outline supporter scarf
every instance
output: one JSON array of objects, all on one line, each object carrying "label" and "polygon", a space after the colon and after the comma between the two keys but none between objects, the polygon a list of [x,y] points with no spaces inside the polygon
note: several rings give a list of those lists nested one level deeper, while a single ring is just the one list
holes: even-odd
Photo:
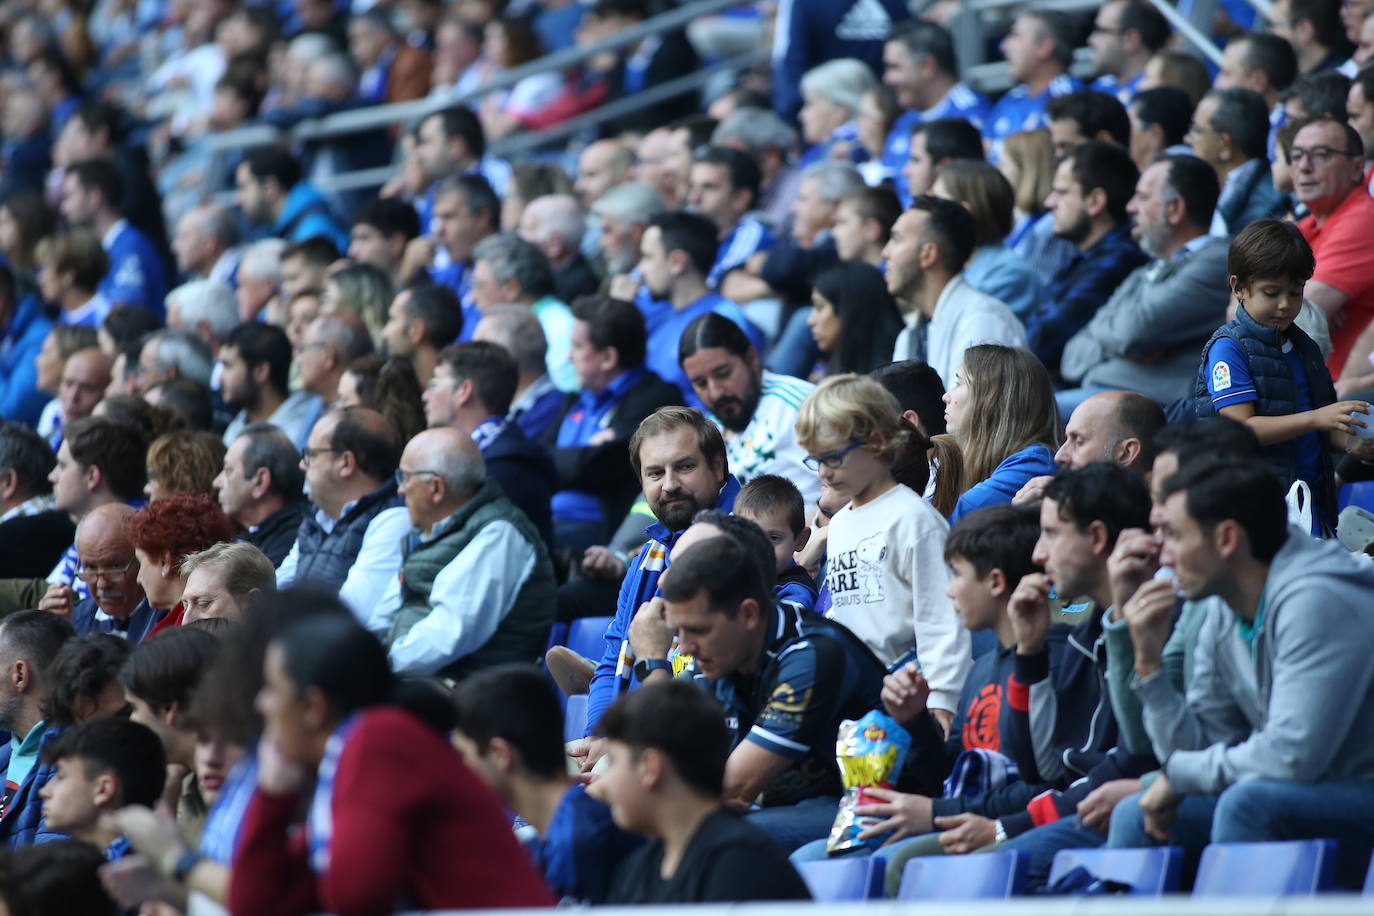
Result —
[{"label": "supporter scarf", "polygon": [[308,813],[307,828],[311,868],[317,876],[325,874],[329,865],[329,847],[332,836],[332,814],[331,805],[334,780],[342,752],[350,735],[357,722],[356,712],[342,721],[328,740],[318,768],[316,785]]}]

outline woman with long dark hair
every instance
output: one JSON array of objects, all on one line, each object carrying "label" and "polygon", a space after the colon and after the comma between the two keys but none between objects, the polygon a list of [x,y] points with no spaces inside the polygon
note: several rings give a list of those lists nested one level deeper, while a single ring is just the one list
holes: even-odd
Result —
[{"label": "woman with long dark hair", "polygon": [[831,375],[849,372],[864,374],[890,361],[896,339],[903,326],[901,314],[880,270],[864,262],[852,261],[841,263],[818,276],[814,285],[812,297],[813,308],[807,323],[820,350],[827,354],[823,375]]}]

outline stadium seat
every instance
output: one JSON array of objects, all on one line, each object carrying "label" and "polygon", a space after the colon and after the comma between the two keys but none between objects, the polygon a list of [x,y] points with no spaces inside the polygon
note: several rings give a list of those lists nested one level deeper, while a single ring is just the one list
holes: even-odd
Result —
[{"label": "stadium seat", "polygon": [[603,652],[605,631],[612,621],[613,617],[588,617],[575,620],[569,625],[565,645],[570,649],[595,662],[600,660]]},{"label": "stadium seat", "polygon": [[1195,896],[1305,896],[1331,888],[1337,845],[1332,839],[1259,843],[1210,844],[1203,852],[1193,892]]},{"label": "stadium seat", "polygon": [[1363,896],[1374,896],[1374,856],[1372,856],[1370,864],[1363,887]]},{"label": "stadium seat", "polygon": [[1060,850],[1054,857],[1048,882],[1051,887],[1073,868],[1081,866],[1098,878],[1131,885],[1135,894],[1156,895],[1177,892],[1180,888],[1182,850],[1178,846],[1152,848],[1120,849],[1097,848]]},{"label": "stadium seat", "polygon": [[545,648],[545,652],[552,647],[565,644],[568,633],[568,623],[557,622],[551,625],[548,639]]},{"label": "stadium seat", "polygon": [[808,886],[816,902],[839,902],[878,899],[882,897],[882,892],[885,861],[869,857],[850,857],[838,859],[797,863],[798,871]]},{"label": "stadium seat", "polygon": [[1021,894],[1025,887],[1029,858],[1025,852],[1006,850],[965,855],[916,857],[908,861],[903,872],[898,899],[910,900],[1000,899]]},{"label": "stadium seat", "polygon": [[586,727],[588,700],[588,694],[580,694],[567,697],[565,706],[564,721],[564,741],[571,741],[582,738]]},{"label": "stadium seat", "polygon": [[1338,509],[1343,509],[1348,505],[1354,505],[1365,509],[1374,513],[1374,481],[1365,481],[1348,484],[1342,487],[1338,494]]}]

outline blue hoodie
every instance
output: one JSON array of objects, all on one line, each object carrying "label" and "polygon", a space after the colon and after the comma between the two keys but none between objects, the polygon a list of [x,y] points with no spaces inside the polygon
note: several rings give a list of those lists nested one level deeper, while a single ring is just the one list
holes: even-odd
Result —
[{"label": "blue hoodie", "polygon": [[323,195],[306,181],[299,181],[288,194],[281,214],[270,235],[292,242],[297,242],[319,235],[325,236],[342,252],[348,249],[350,238],[349,231],[335,217]]},{"label": "blue hoodie", "polygon": [[10,420],[36,426],[43,408],[51,396],[37,389],[36,360],[53,323],[44,313],[38,297],[30,294],[19,301],[8,325],[0,335],[0,417]]},{"label": "blue hoodie", "polygon": [[[662,522],[656,522],[645,529],[648,539],[637,558],[631,562],[620,589],[615,616],[605,633],[603,654],[592,676],[589,692],[586,735],[593,735],[601,717],[622,692],[620,679],[616,676],[622,645],[627,640],[631,621],[640,606],[658,594],[658,580],[669,564],[669,556],[672,546],[686,529],[671,532]],[[728,513],[732,511],[735,499],[741,486],[734,476],[728,476],[714,507]],[[629,684],[634,685],[633,671],[624,673]]]},{"label": "blue hoodie", "polygon": [[[43,748],[65,730],[59,726],[49,724],[41,735],[38,752],[39,757],[10,798],[0,822],[0,845],[17,848],[65,839],[65,835],[49,830],[43,817],[43,801],[39,796],[40,790],[55,776],[56,764],[42,762]],[[0,774],[8,770],[12,753],[12,744],[5,732],[6,739],[0,747]]]},{"label": "blue hoodie", "polygon": [[1024,484],[1034,477],[1054,474],[1056,469],[1053,452],[1045,444],[1035,443],[1009,456],[1000,463],[989,477],[973,486],[961,496],[949,518],[951,525],[964,515],[987,506],[1009,503]]}]

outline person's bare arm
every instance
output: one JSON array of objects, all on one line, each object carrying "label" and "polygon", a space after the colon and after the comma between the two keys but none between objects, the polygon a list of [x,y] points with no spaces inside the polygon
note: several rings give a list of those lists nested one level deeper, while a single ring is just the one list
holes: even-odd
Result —
[{"label": "person's bare arm", "polygon": [[1333,330],[1339,326],[1344,317],[1343,309],[1349,299],[1348,295],[1325,283],[1315,280],[1308,280],[1304,289],[1304,297],[1311,300],[1321,308],[1326,315]]},{"label": "person's bare arm", "polygon": [[1371,367],[1370,357],[1374,352],[1374,322],[1370,322],[1354,341],[1343,368],[1340,379],[1336,383],[1337,395],[1342,398],[1355,391],[1374,386],[1374,367]]},{"label": "person's bare arm", "polygon": [[740,743],[731,753],[727,761],[724,779],[723,801],[726,806],[740,812],[745,811],[774,780],[794,762],[747,740]]},{"label": "person's bare arm", "polygon": [[1354,433],[1355,427],[1363,427],[1368,424],[1352,415],[1369,410],[1369,402],[1349,400],[1336,402],[1319,409],[1281,416],[1256,416],[1254,401],[1222,407],[1219,412],[1223,417],[1246,425],[1254,431],[1262,446],[1288,441],[1310,432],[1331,432],[1336,447],[1345,447],[1345,436]]}]

